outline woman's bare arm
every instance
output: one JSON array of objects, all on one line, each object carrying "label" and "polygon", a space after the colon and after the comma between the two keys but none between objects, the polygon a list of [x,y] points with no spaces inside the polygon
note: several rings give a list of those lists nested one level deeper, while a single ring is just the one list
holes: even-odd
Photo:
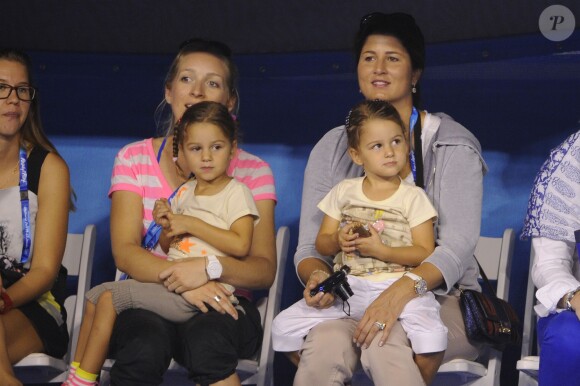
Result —
[{"label": "woman's bare arm", "polygon": [[112,193],[110,222],[112,251],[116,266],[120,270],[128,274],[133,278],[142,282],[161,282],[159,278],[159,273],[173,264],[157,257],[145,249],[141,247],[143,220],[142,214],[143,210],[142,198],[135,193],[127,191],[116,191]]},{"label": "woman's bare arm", "polygon": [[70,191],[69,169],[63,159],[53,153],[49,153],[42,166],[38,192],[38,210],[36,218],[33,252],[30,258],[31,264],[30,271],[20,280],[9,288],[7,292],[16,307],[31,301],[51,289],[60,268],[64,252],[67,237]]}]

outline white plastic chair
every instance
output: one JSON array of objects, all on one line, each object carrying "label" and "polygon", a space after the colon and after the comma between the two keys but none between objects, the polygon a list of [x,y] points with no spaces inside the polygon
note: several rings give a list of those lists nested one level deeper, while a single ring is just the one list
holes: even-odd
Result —
[{"label": "white plastic chair", "polygon": [[[514,229],[506,229],[501,238],[480,237],[474,254],[490,280],[497,280],[497,296],[504,300],[508,301],[511,266],[515,237]],[[486,366],[478,362],[461,359],[455,359],[443,364],[439,370],[433,385],[463,385],[494,386],[500,384],[500,375],[502,352],[490,348]]]},{"label": "white plastic chair", "polygon": [[519,386],[538,386],[539,356],[533,355],[534,351],[534,342],[536,330],[537,317],[533,308],[535,304],[535,293],[536,289],[531,276],[532,268],[535,258],[535,252],[532,244],[530,255],[529,271],[526,295],[526,302],[523,329],[521,359],[517,362],[516,367],[519,371]]},{"label": "white plastic chair", "polygon": [[[277,261],[277,269],[275,279],[266,297],[259,299],[256,304],[261,316],[264,333],[261,348],[252,359],[242,359],[238,360],[237,372],[244,385],[273,386],[273,368],[274,352],[271,340],[271,325],[274,318],[279,313],[285,268],[289,245],[290,232],[288,227],[284,226],[278,229],[276,239]],[[183,385],[192,385],[191,381],[187,379],[187,371],[173,359],[164,377],[164,385],[178,386]],[[101,386],[109,386],[109,371],[114,363],[114,359],[107,359],[101,372]]]},{"label": "white plastic chair", "polygon": [[83,234],[68,234],[62,264],[67,268],[69,276],[78,276],[78,284],[76,294],[70,295],[65,301],[65,307],[67,311],[67,324],[69,331],[69,351],[61,360],[42,353],[32,353],[14,365],[14,370],[18,379],[25,383],[64,382],[68,365],[76,347],[80,330],[84,306],[84,295],[90,288],[93,258],[96,239],[96,225],[87,225]]}]

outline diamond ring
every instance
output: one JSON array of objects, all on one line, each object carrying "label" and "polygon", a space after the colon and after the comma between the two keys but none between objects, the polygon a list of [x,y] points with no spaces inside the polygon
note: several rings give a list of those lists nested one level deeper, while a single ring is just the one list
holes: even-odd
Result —
[{"label": "diamond ring", "polygon": [[377,321],[373,323],[375,324],[374,325],[381,331],[385,329],[386,325],[387,324]]},{"label": "diamond ring", "polygon": [[219,295],[215,295],[217,296],[214,296],[214,300],[217,302],[220,302],[221,301],[221,297]]}]

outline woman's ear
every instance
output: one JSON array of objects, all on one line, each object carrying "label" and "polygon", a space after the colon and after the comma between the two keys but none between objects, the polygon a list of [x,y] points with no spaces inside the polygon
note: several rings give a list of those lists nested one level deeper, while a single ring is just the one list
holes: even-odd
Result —
[{"label": "woman's ear", "polygon": [[414,70],[413,69],[412,78],[411,80],[413,85],[417,85],[420,79],[422,74],[422,70],[418,69]]},{"label": "woman's ear", "polygon": [[235,91],[231,93],[229,98],[227,102],[226,101],[226,106],[229,112],[237,115],[237,111],[235,111],[237,106],[238,100],[238,95],[237,91],[233,90]]},{"label": "woman's ear", "polygon": [[354,163],[360,166],[364,165],[363,164],[362,160],[360,158],[358,150],[351,147],[349,147],[348,150],[348,152],[350,156]]},{"label": "woman's ear", "polygon": [[165,86],[165,100],[170,106],[172,103],[172,97],[170,88],[167,86]]}]

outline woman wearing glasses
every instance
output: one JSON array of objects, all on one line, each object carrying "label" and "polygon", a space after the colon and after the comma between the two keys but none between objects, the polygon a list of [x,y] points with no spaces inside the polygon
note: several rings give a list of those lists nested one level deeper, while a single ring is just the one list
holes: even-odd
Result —
[{"label": "woman wearing glasses", "polygon": [[[397,110],[405,123],[411,146],[410,164],[412,170],[404,173],[401,177],[424,188],[439,214],[435,228],[437,246],[434,252],[408,275],[402,277],[370,304],[360,322],[344,319],[322,323],[310,331],[302,347],[295,385],[343,384],[350,380],[358,362],[377,385],[422,385],[433,380],[439,364],[433,366],[422,375],[414,361],[412,348],[397,318],[410,300],[432,289],[441,306],[441,318],[449,330],[448,346],[443,362],[457,357],[476,359],[480,351],[466,340],[455,283],[464,288],[480,289],[477,280],[478,271],[472,255],[479,236],[482,198],[482,179],[486,168],[478,141],[469,131],[445,114],[433,114],[419,110],[419,84],[425,61],[424,37],[411,15],[373,13],[362,18],[355,42],[358,81],[361,93],[368,100],[380,99],[390,102]],[[331,293],[319,293],[310,297],[310,291],[332,272],[332,261],[316,252],[315,241],[323,214],[315,207],[334,185],[343,179],[361,176],[364,170],[352,163],[347,153],[347,138],[344,125],[328,132],[313,149],[305,173],[298,248],[294,259],[300,279],[305,283],[304,297],[308,305],[318,308],[327,308],[336,300]],[[357,248],[356,234],[339,241],[341,248]]]},{"label": "woman wearing glasses", "polygon": [[[238,150],[231,161],[228,174],[246,184],[252,192],[261,220],[255,228],[249,257],[239,259],[228,256],[211,256],[178,263],[167,261],[157,242],[157,231],[152,219],[153,205],[158,198],[170,198],[176,190],[190,175],[183,156],[173,138],[173,128],[188,107],[202,101],[212,101],[222,103],[233,113],[238,103],[237,86],[237,72],[228,47],[218,42],[194,39],[182,45],[169,70],[164,83],[164,99],[160,108],[169,107],[169,113],[165,123],[165,135],[160,138],[151,138],[127,145],[117,155],[113,169],[111,190],[111,233],[113,253],[117,267],[137,281],[163,283],[170,290],[180,294],[188,291],[188,299],[196,298],[195,304],[202,312],[183,324],[172,323],[151,312],[138,309],[124,311],[118,317],[111,341],[111,351],[116,361],[111,372],[112,385],[159,385],[172,357],[187,368],[191,379],[198,384],[240,385],[240,381],[235,372],[238,358],[247,358],[254,354],[260,344],[262,333],[259,313],[250,300],[248,291],[243,295],[237,292],[242,312],[234,308],[218,281],[230,284],[237,288],[255,289],[270,287],[275,275],[276,261],[274,226],[274,210],[276,199],[273,176],[268,164],[243,150]],[[197,237],[194,221],[184,232]]]},{"label": "woman wearing glasses", "polygon": [[30,353],[43,352],[56,357],[62,357],[68,349],[68,335],[66,327],[66,316],[63,304],[66,274],[59,275],[67,234],[69,210],[72,206],[68,167],[45,135],[40,120],[37,93],[31,82],[31,66],[28,56],[16,50],[0,49],[0,278],[0,385],[22,385],[14,376],[11,365],[19,361]]}]

